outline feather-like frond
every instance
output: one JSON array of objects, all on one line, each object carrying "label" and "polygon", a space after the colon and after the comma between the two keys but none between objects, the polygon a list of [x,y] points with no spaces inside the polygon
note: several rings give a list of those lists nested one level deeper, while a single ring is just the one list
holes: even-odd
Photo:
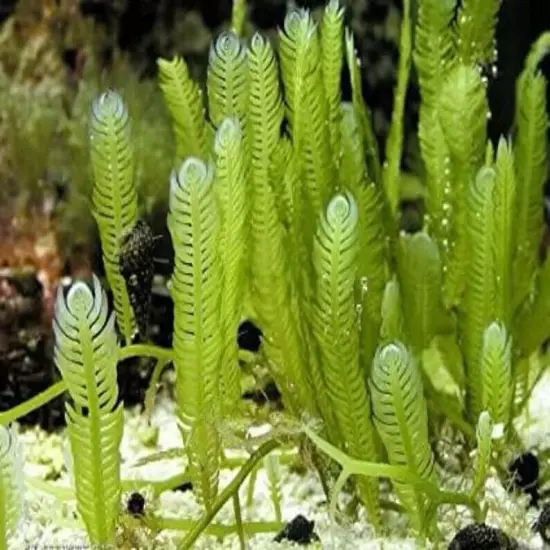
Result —
[{"label": "feather-like frond", "polygon": [[453,241],[450,245],[445,284],[446,304],[457,305],[463,291],[466,274],[465,269],[468,253],[468,242],[466,238],[466,220],[468,187],[482,164],[486,146],[486,131],[488,108],[484,85],[479,71],[474,67],[459,64],[449,74],[442,88],[439,106],[439,118],[451,155],[453,180],[450,199],[454,213],[453,220]]},{"label": "feather-like frond", "polygon": [[[446,283],[449,266],[451,247],[455,239],[457,229],[455,225],[456,213],[453,208],[452,195],[452,190],[454,178],[450,150],[441,126],[437,109],[421,111],[419,126],[419,141],[426,172],[426,184],[427,188],[425,228],[436,241],[439,249],[444,277],[444,282]],[[444,283],[444,301],[447,306],[456,297],[452,295],[457,291]]]},{"label": "feather-like frond", "polygon": [[412,50],[412,35],[410,15],[410,0],[403,0],[403,12],[399,45],[399,59],[396,90],[395,91],[391,122],[385,148],[385,159],[383,174],[383,182],[386,195],[392,214],[396,214],[400,200],[399,178],[403,145],[403,120],[405,105],[405,101],[410,70]]},{"label": "feather-like frond", "polygon": [[453,37],[452,21],[457,0],[421,0],[419,3],[413,56],[418,75],[422,101],[421,105],[418,134],[421,153],[426,171],[426,181],[427,191],[425,227],[438,244],[444,274],[448,269],[449,248],[453,240],[453,210],[451,202],[451,191],[453,178],[450,151],[441,127],[440,116],[438,110],[439,96],[446,77],[456,64]]},{"label": "feather-like frond", "polygon": [[133,145],[131,139],[129,115],[125,104],[119,94],[113,91],[108,91],[96,98],[92,104],[89,125],[91,158],[94,180],[92,197],[93,203],[93,214],[99,229],[104,263],[108,281],[113,293],[118,327],[127,342],[132,339],[136,325],[125,282],[120,272],[119,264],[121,241],[132,229],[137,221],[137,193],[134,183],[135,163]]},{"label": "feather-like frond", "polygon": [[[421,374],[413,355],[400,342],[388,344],[378,350],[374,359],[370,381],[373,418],[374,423],[386,449],[391,464],[406,466],[409,470],[427,481],[436,482],[436,475],[434,469],[434,459],[428,437],[428,418],[426,401],[424,397]],[[425,526],[425,517],[426,503],[424,497],[412,487],[396,482],[394,487],[408,513],[415,530],[422,531]]]},{"label": "feather-like frond", "polygon": [[415,32],[414,51],[413,56],[418,75],[422,101],[422,110],[431,110],[436,107],[438,94],[444,81],[445,76],[452,67],[455,61],[452,22],[457,0],[420,0],[418,4],[418,17]]},{"label": "feather-like frond", "polygon": [[[302,172],[306,189],[306,200],[310,211],[305,214],[309,219],[310,230],[306,238],[312,237],[317,213],[322,210],[335,185],[336,176],[331,147],[331,138],[328,124],[329,110],[324,88],[321,43],[317,27],[308,10],[299,10],[290,13],[285,20],[284,32],[280,32],[280,56],[285,95],[289,109],[289,120],[293,145],[300,157]],[[301,123],[300,133],[296,136],[296,129]]]},{"label": "feather-like frond", "polygon": [[281,67],[281,74],[285,93],[286,115],[289,122],[289,131],[295,148],[300,152],[303,145],[304,133],[307,126],[305,120],[306,112],[303,104],[305,100],[306,80],[308,73],[314,70],[311,59],[312,46],[319,45],[314,41],[317,37],[317,28],[308,10],[304,9],[296,9],[290,11],[285,18],[283,27],[279,33],[279,55]]},{"label": "feather-like frond", "polygon": [[506,429],[510,420],[513,390],[511,356],[511,341],[504,325],[494,322],[485,329],[483,337],[482,362],[483,396],[483,409],[488,411],[493,421],[497,424],[502,423]]},{"label": "feather-like frond", "polygon": [[[495,318],[500,320],[506,327],[511,325],[513,311],[512,278],[513,274],[513,255],[516,248],[516,219],[515,215],[516,199],[516,183],[513,154],[511,146],[503,138],[498,143],[497,156],[494,167],[496,174],[494,193],[495,223],[494,232],[495,280]],[[498,422],[492,411],[489,411],[494,421]]]},{"label": "feather-like frond", "polygon": [[245,289],[247,269],[246,244],[248,240],[247,223],[248,212],[247,185],[245,166],[244,138],[238,120],[234,118],[225,118],[217,131],[215,144],[216,164],[216,189],[221,207],[221,229],[219,243],[220,262],[223,267],[223,287],[221,299],[220,320],[222,331],[223,351],[222,349],[220,387],[223,407],[227,410],[234,408],[240,397],[240,368],[238,364],[238,350],[235,336],[241,318]]},{"label": "feather-like frond", "polygon": [[159,84],[164,96],[164,99],[171,116],[176,142],[176,157],[181,160],[190,155],[202,157],[207,155],[209,150],[208,137],[202,94],[198,84],[194,82],[190,74],[189,68],[183,58],[175,57],[170,61],[161,58],[157,62],[159,70]]},{"label": "feather-like frond", "polygon": [[209,55],[207,78],[209,117],[215,128],[219,127],[225,117],[237,117],[244,133],[246,126],[246,114],[248,102],[248,76],[246,48],[238,36],[234,32],[223,31],[212,44]]},{"label": "feather-like frond", "polygon": [[361,318],[361,355],[363,370],[366,375],[370,369],[370,365],[378,344],[382,319],[381,311],[385,287],[389,277],[388,248],[384,223],[384,203],[382,191],[372,182],[362,182],[356,193],[359,212],[358,238],[359,242],[358,271],[358,288]]},{"label": "feather-like frond", "polygon": [[394,277],[386,283],[381,306],[381,319],[380,336],[382,344],[386,344],[392,341],[402,341],[404,338],[404,327],[400,289],[397,277]]},{"label": "feather-like frond", "polygon": [[176,394],[179,414],[190,463],[190,475],[197,490],[199,497],[208,509],[211,505],[217,492],[220,455],[220,444],[216,423],[218,418],[221,344],[220,320],[221,267],[218,248],[219,240],[220,216],[216,203],[213,166],[190,156],[170,178],[170,205],[168,224],[175,252],[175,262],[170,291],[174,304],[174,364],[176,371]]},{"label": "feather-like frond", "polygon": [[412,235],[404,234],[400,236],[397,262],[407,339],[417,354],[430,346],[431,341],[437,330],[441,312],[441,281],[442,277],[440,257],[437,246],[433,240],[423,231]]},{"label": "feather-like frond", "polygon": [[95,274],[92,287],[81,281],[74,282],[68,290],[60,287],[56,298],[53,329],[55,338],[54,360],[67,386],[72,403],[66,403],[66,417],[70,442],[78,510],[83,519],[92,543],[97,544],[114,544],[116,522],[120,496],[120,447],[123,430],[123,413],[122,402],[117,405],[118,397],[117,374],[118,349],[114,314],[109,315],[107,298]]},{"label": "feather-like frond", "polygon": [[279,142],[283,112],[283,105],[278,80],[278,68],[271,44],[259,34],[254,34],[249,50],[250,93],[249,112],[250,128],[254,137],[251,146],[252,207],[251,220],[251,264],[252,286],[257,312],[264,336],[263,345],[269,359],[272,373],[290,410],[297,412],[305,409],[311,412],[316,410],[315,398],[309,390],[304,347],[291,298],[290,269],[286,248],[285,231],[278,214],[276,192],[282,193],[280,186],[271,185],[270,181],[272,157]]},{"label": "feather-like frond", "polygon": [[[376,460],[376,451],[373,428],[370,422],[370,407],[364,376],[359,364],[359,339],[354,287],[357,274],[358,236],[359,215],[355,199],[350,195],[337,195],[330,201],[325,215],[320,218],[314,246],[313,259],[316,276],[315,301],[312,313],[312,326],[321,354],[322,369],[336,417],[350,455],[368,460]],[[377,484],[371,480],[362,480],[359,484],[361,494],[373,522],[378,522]]]},{"label": "feather-like frond", "polygon": [[466,367],[467,397],[467,407],[469,418],[474,424],[482,410],[482,380],[481,357],[483,333],[494,317],[495,297],[495,279],[494,230],[495,224],[494,191],[496,176],[494,169],[484,166],[470,187],[468,201],[467,240],[469,244],[469,260],[467,264],[467,277],[462,310],[461,329]]},{"label": "feather-like frond", "polygon": [[525,68],[518,81],[516,92],[516,112],[515,119],[516,131],[514,152],[517,183],[518,187],[514,225],[518,245],[514,260],[514,304],[516,308],[527,296],[531,287],[537,262],[537,254],[543,230],[543,210],[540,204],[548,168],[547,133],[549,118],[546,107],[547,81],[538,68],[538,63],[550,50],[550,33],[545,33],[535,42],[525,64]]},{"label": "feather-like frond", "polygon": [[382,179],[379,155],[378,144],[372,124],[371,115],[364,101],[361,82],[360,63],[356,54],[354,38],[352,32],[346,28],[345,35],[346,61],[350,76],[352,91],[352,101],[358,114],[362,131],[364,138],[366,156],[369,176],[374,180],[377,185],[382,185]]},{"label": "feather-like frond", "polygon": [[456,22],[456,40],[457,50],[460,60],[466,64],[479,64],[483,65],[495,62],[497,55],[495,40],[495,33],[498,14],[502,0],[462,0],[458,12]]},{"label": "feather-like frond", "polygon": [[539,349],[548,336],[548,326],[550,319],[550,254],[538,272],[535,280],[534,291],[532,298],[524,302],[521,307],[515,320],[514,329],[514,344],[517,350],[522,356],[527,358],[534,352]]},{"label": "feather-like frond", "polygon": [[244,32],[246,24],[247,0],[233,0],[232,5],[231,30],[239,36],[242,36]]},{"label": "feather-like frond", "polygon": [[340,141],[341,97],[341,78],[343,63],[343,38],[344,10],[340,5],[340,0],[330,0],[325,8],[321,26],[322,67],[325,96],[327,100],[330,125],[329,124],[332,150],[337,162],[340,149]]},{"label": "feather-like frond", "polygon": [[476,429],[477,450],[473,471],[473,481],[470,493],[471,498],[475,498],[484,485],[486,480],[488,469],[490,465],[492,446],[492,439],[494,424],[489,412],[485,410],[480,414]]}]

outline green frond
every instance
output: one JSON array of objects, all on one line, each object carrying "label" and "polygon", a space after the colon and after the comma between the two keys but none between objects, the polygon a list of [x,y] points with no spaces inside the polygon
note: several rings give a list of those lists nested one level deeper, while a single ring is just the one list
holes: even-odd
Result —
[{"label": "green frond", "polygon": [[[313,262],[316,275],[315,302],[312,313],[312,326],[321,354],[322,370],[339,427],[351,456],[368,460],[376,460],[376,449],[373,430],[369,421],[370,407],[364,376],[359,364],[359,345],[358,322],[355,302],[354,285],[357,276],[358,260],[358,227],[359,215],[356,202],[351,195],[337,195],[330,201],[325,215],[320,218],[313,253]],[[378,520],[377,484],[371,480],[361,480],[359,487],[371,520],[376,524]]]},{"label": "green frond", "polygon": [[548,337],[548,329],[550,318],[550,255],[548,255],[542,266],[537,272],[534,284],[534,291],[532,296],[522,304],[514,323],[514,340],[515,346],[522,357],[528,358],[533,353],[538,350]]},{"label": "green frond", "polygon": [[231,29],[237,36],[242,36],[244,32],[246,23],[247,0],[233,0],[232,10],[231,25]]},{"label": "green frond", "polygon": [[56,365],[64,378],[72,403],[66,403],[66,418],[71,450],[78,510],[86,526],[92,544],[113,544],[121,489],[120,478],[120,447],[123,431],[123,406],[118,401],[117,371],[118,347],[114,314],[109,315],[107,297],[94,274],[92,287],[81,281],[73,283],[68,290],[63,288],[58,290],[55,306],[53,327],[55,340],[54,357]]},{"label": "green frond", "polygon": [[[434,466],[434,459],[428,437],[428,418],[426,401],[423,392],[421,373],[413,356],[400,342],[388,344],[378,350],[375,357],[369,382],[371,393],[373,420],[387,452],[390,464],[405,466],[413,473],[427,481],[437,482]],[[394,481],[394,487],[410,518],[413,528],[418,532],[424,531],[425,525],[426,502],[424,497],[413,487]]]},{"label": "green frond", "polygon": [[464,287],[465,269],[468,253],[468,244],[466,237],[467,190],[483,162],[486,144],[486,131],[488,108],[484,85],[479,71],[474,67],[459,64],[449,74],[442,88],[439,106],[439,121],[451,153],[451,169],[453,177],[450,199],[450,203],[453,210],[453,239],[449,246],[449,259],[446,272],[445,287],[446,303],[453,306],[458,304]]},{"label": "green frond", "polygon": [[[503,138],[498,143],[497,155],[494,167],[496,172],[494,191],[495,224],[494,231],[494,248],[496,283],[495,292],[496,303],[495,308],[495,318],[500,320],[506,327],[511,325],[513,311],[512,279],[513,273],[513,255],[516,248],[516,218],[515,214],[516,196],[516,181],[514,169],[514,160],[511,146]],[[494,421],[499,422],[490,409],[491,415]]]},{"label": "green frond", "polygon": [[223,31],[210,47],[207,76],[208,102],[210,120],[215,128],[219,127],[225,117],[237,117],[244,133],[246,126],[246,118],[248,103],[248,74],[246,46],[234,32]]},{"label": "green frond", "polygon": [[249,96],[249,126],[251,134],[254,138],[251,145],[251,164],[252,178],[254,182],[268,181],[272,155],[279,141],[284,112],[281,91],[279,84],[279,75],[277,61],[271,43],[258,33],[253,36],[248,52],[248,68],[250,77]]},{"label": "green frond", "polygon": [[286,108],[286,113],[289,123],[289,131],[294,147],[300,152],[303,145],[304,132],[308,124],[304,107],[306,84],[306,78],[309,72],[315,69],[311,56],[313,46],[318,45],[317,28],[308,10],[304,9],[296,9],[288,12],[285,18],[283,27],[279,32],[279,55]]},{"label": "green frond", "polygon": [[511,355],[511,341],[504,325],[494,322],[485,329],[483,337],[482,360],[483,398],[483,409],[488,411],[493,421],[497,424],[502,424],[506,428],[510,420],[513,390]]},{"label": "green frond", "polygon": [[217,492],[220,457],[220,444],[216,423],[218,417],[220,372],[221,338],[220,327],[221,267],[219,253],[220,214],[217,207],[215,194],[213,166],[190,156],[171,177],[168,223],[175,254],[174,267],[170,290],[174,305],[174,331],[173,344],[176,375],[176,396],[184,440],[189,456],[190,475],[200,499],[208,509],[212,504]]},{"label": "green frond", "polygon": [[438,108],[440,93],[447,76],[456,64],[451,23],[454,15],[456,0],[420,0],[419,4],[413,56],[418,76],[422,101],[421,105],[418,133],[420,149],[426,172],[427,197],[426,202],[426,229],[438,244],[445,280],[448,268],[450,248],[453,238],[453,214],[451,200],[451,193],[453,178],[450,152],[441,126]]},{"label": "green frond", "polygon": [[382,344],[397,340],[402,341],[404,338],[404,327],[400,289],[397,277],[394,277],[386,283],[383,296],[381,308],[381,319],[380,336]]},{"label": "green frond", "polygon": [[172,119],[172,123],[176,141],[176,158],[181,160],[190,155],[202,157],[206,156],[209,150],[208,135],[205,117],[205,111],[200,87],[191,77],[188,65],[182,57],[175,57],[170,61],[163,59],[158,59],[159,77],[159,84],[164,96],[165,102]]},{"label": "green frond", "polygon": [[219,199],[221,214],[221,228],[219,242],[219,256],[223,271],[223,277],[220,314],[220,322],[222,329],[222,344],[220,392],[224,409],[231,410],[238,403],[240,396],[240,368],[238,364],[238,352],[236,334],[242,313],[246,281],[247,267],[246,244],[248,240],[247,221],[248,214],[247,183],[245,170],[246,162],[244,148],[244,138],[238,120],[234,118],[225,118],[217,131],[214,148],[216,157],[216,192]]},{"label": "green frond", "polygon": [[306,344],[303,340],[293,301],[292,290],[291,271],[284,229],[278,215],[274,193],[268,181],[256,183],[254,187],[254,206],[252,214],[252,284],[256,312],[263,334],[262,345],[268,359],[271,373],[281,391],[285,406],[296,415],[305,410],[312,414],[317,411],[316,396],[311,391],[310,375],[307,370]]},{"label": "green frond", "polygon": [[309,10],[297,10],[290,13],[285,20],[284,31],[280,33],[280,54],[282,74],[293,146],[299,155],[306,192],[305,195],[308,207],[306,214],[311,231],[305,236],[308,240],[312,238],[316,216],[324,207],[335,186],[336,175],[331,146],[331,139],[328,121],[330,115],[323,80],[323,61],[320,37]]},{"label": "green frond", "polygon": [[283,394],[283,399],[291,410],[315,409],[311,396],[308,396],[303,349],[297,323],[293,311],[288,276],[290,269],[286,253],[284,229],[280,221],[274,189],[270,182],[272,157],[279,142],[283,113],[283,105],[278,80],[278,68],[271,44],[258,33],[252,39],[248,54],[250,78],[249,121],[253,138],[251,146],[252,209],[251,216],[251,264],[252,286],[256,309],[264,334],[263,344],[269,359],[272,373]]},{"label": "green frond", "polygon": [[422,101],[422,109],[430,111],[437,106],[438,95],[446,75],[455,63],[455,57],[452,25],[457,0],[419,0],[417,22],[415,32],[414,51],[413,56],[418,76]]},{"label": "green frond", "polygon": [[295,210],[296,204],[295,198],[297,181],[300,175],[292,145],[289,139],[285,135],[279,139],[271,157],[269,177],[276,196],[278,207],[280,217],[286,227],[290,227],[294,221],[296,214]]},{"label": "green frond", "polygon": [[397,81],[394,97],[394,102],[390,127],[385,149],[385,160],[383,174],[384,187],[391,212],[395,217],[400,201],[399,179],[403,144],[403,121],[405,102],[410,70],[412,49],[410,10],[410,0],[404,0],[399,47],[399,59]]},{"label": "green frond", "polygon": [[341,78],[343,63],[343,40],[344,10],[340,5],[340,0],[330,0],[325,9],[321,24],[322,69],[325,95],[328,105],[330,134],[331,138],[331,148],[336,160],[340,150],[341,89]]},{"label": "green frond", "polygon": [[130,130],[130,119],[126,106],[118,93],[109,91],[102,94],[93,101],[91,109],[89,127],[91,160],[93,172],[92,212],[98,226],[101,240],[103,259],[108,281],[114,296],[114,303],[118,327],[126,342],[130,342],[134,334],[136,326],[124,279],[120,272],[119,261],[121,241],[132,229],[137,221],[138,213],[137,193],[134,182],[135,164],[133,145]]},{"label": "green frond", "polygon": [[383,216],[384,206],[382,191],[372,182],[362,181],[356,192],[359,214],[358,237],[360,251],[358,259],[358,301],[360,309],[361,361],[365,375],[370,369],[370,365],[378,344],[382,319],[382,305],[385,287],[389,277],[389,265],[388,260],[389,254]]},{"label": "green frond", "polygon": [[365,155],[365,148],[359,115],[353,103],[349,102],[343,102],[341,106],[341,114],[339,134],[340,138],[340,143],[341,159],[339,167],[339,181],[337,189],[339,190],[343,188],[349,189],[355,194],[357,194],[368,178],[368,173]]},{"label": "green frond", "polygon": [[516,113],[515,118],[516,132],[514,148],[517,185],[516,208],[514,219],[514,229],[518,245],[514,260],[514,306],[517,307],[527,296],[531,287],[537,263],[538,250],[543,231],[543,210],[540,204],[548,168],[547,133],[549,118],[546,108],[547,81],[536,65],[550,50],[550,33],[544,33],[534,45],[525,63],[525,68],[518,81],[516,92]]},{"label": "green frond", "polygon": [[0,548],[8,549],[8,541],[16,532],[23,517],[24,493],[22,455],[21,448],[16,433],[13,429],[0,425]]},{"label": "green frond", "polygon": [[407,339],[416,353],[420,353],[425,349],[429,347],[432,339],[439,327],[438,322],[441,318],[441,291],[442,275],[440,257],[436,243],[424,232],[413,234],[400,234],[397,262]]},{"label": "green frond", "polygon": [[472,487],[470,491],[470,497],[475,499],[484,486],[490,464],[492,447],[492,439],[494,424],[489,412],[485,410],[480,415],[477,423],[476,434],[477,445],[475,462],[473,469],[474,473]]},{"label": "green frond", "polygon": [[364,101],[361,82],[360,63],[356,53],[354,38],[352,33],[349,29],[345,29],[345,38],[346,60],[350,76],[352,91],[352,102],[358,114],[363,135],[369,176],[374,180],[377,185],[382,185],[382,179],[377,139],[374,133],[370,112]]},{"label": "green frond", "polygon": [[474,423],[482,410],[483,399],[482,394],[482,373],[481,364],[483,333],[490,322],[494,319],[495,299],[495,279],[494,233],[495,223],[494,190],[496,183],[496,174],[493,168],[483,167],[470,187],[467,207],[468,211],[467,222],[467,240],[469,245],[466,283],[462,307],[461,332],[466,367],[467,407],[469,419]]},{"label": "green frond", "polygon": [[285,230],[279,216],[277,201],[285,192],[279,182],[271,184],[273,156],[279,143],[284,110],[278,78],[278,69],[272,45],[259,34],[254,34],[249,50],[250,95],[249,104],[249,120],[251,133],[254,137],[251,146],[252,207],[251,218],[251,265],[252,287],[256,310],[264,334],[263,345],[268,357],[272,375],[281,389],[286,406],[296,412],[306,409],[311,412],[316,410],[315,398],[309,390],[304,347],[291,293],[290,269]]},{"label": "green frond", "polygon": [[451,154],[436,110],[425,110],[420,113],[419,130],[419,140],[422,156],[426,170],[426,184],[427,190],[426,205],[425,228],[436,241],[439,249],[441,260],[444,282],[443,290],[444,301],[447,306],[457,296],[453,296],[453,289],[446,284],[449,268],[451,248],[455,238],[456,230],[455,223],[456,213],[453,209],[452,196],[452,188],[454,180],[453,167],[451,160]]},{"label": "green frond", "polygon": [[462,0],[458,12],[456,22],[456,42],[458,55],[462,63],[469,64],[479,64],[484,65],[495,62],[497,57],[495,35],[498,13],[503,0]]}]

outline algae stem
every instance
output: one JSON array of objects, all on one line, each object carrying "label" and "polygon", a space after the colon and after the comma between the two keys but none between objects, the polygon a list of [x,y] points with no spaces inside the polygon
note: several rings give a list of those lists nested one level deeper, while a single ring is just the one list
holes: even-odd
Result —
[{"label": "algae stem", "polygon": [[173,357],[173,350],[169,348],[163,348],[163,347],[146,344],[133,344],[120,348],[118,357],[119,361],[130,358],[137,357],[153,357],[161,361],[172,361]]},{"label": "algae stem", "polygon": [[[153,516],[147,519],[151,527],[158,529],[165,529],[189,531],[195,528],[197,524],[197,520],[189,519],[166,518],[158,516]],[[246,522],[242,523],[242,527],[246,535],[252,535],[280,531],[284,524],[277,522],[266,522]],[[203,529],[204,534],[210,535],[221,538],[237,533],[238,526],[234,524],[227,525],[214,523],[211,523]]]},{"label": "algae stem", "polygon": [[46,404],[65,392],[67,388],[65,381],[60,381],[42,392],[20,404],[0,414],[0,425],[6,425],[22,417],[36,409]]},{"label": "algae stem", "polygon": [[220,494],[214,503],[210,511],[198,522],[197,522],[192,530],[186,537],[178,548],[178,550],[186,550],[190,548],[201,534],[206,530],[208,526],[219,511],[230,498],[233,497],[247,477],[261,459],[279,446],[279,442],[275,440],[269,440],[252,453],[250,457],[226,488]]}]

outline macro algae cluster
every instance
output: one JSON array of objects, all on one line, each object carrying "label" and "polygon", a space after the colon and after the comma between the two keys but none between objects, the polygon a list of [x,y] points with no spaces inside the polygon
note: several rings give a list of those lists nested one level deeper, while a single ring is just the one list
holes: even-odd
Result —
[{"label": "macro algae cluster", "polygon": [[[494,33],[500,1],[419,0],[413,29],[410,0],[404,0],[393,116],[383,155],[379,153],[370,113],[361,93],[361,70],[340,3],[330,0],[318,20],[306,9],[290,9],[274,43],[259,33],[244,37],[245,1],[235,1],[231,27],[214,38],[209,55],[205,94],[193,79],[184,58],[158,59],[158,80],[177,144],[172,173],[165,183],[169,207],[166,222],[175,258],[168,289],[174,308],[173,345],[168,349],[149,343],[148,320],[152,290],[155,236],[142,218],[146,210],[136,185],[138,161],[131,111],[119,91],[108,89],[92,100],[89,119],[92,213],[100,235],[106,279],[74,280],[58,288],[54,314],[55,362],[63,379],[50,389],[0,416],[4,426],[64,392],[73,497],[91,543],[126,548],[123,536],[129,524],[120,512],[122,488],[120,447],[125,427],[116,373],[118,363],[131,357],[149,356],[157,361],[145,399],[145,415],[150,418],[161,373],[171,363],[175,371],[174,397],[186,466],[176,480],[188,482],[203,511],[202,519],[167,522],[153,511],[143,511],[143,496],[132,497],[133,516],[154,535],[166,526],[183,531],[177,548],[191,548],[202,534],[216,527],[216,514],[231,500],[235,522],[218,535],[236,533],[242,549],[250,533],[280,528],[281,516],[276,473],[283,453],[296,451],[304,466],[317,472],[325,491],[331,516],[337,523],[360,512],[379,537],[392,536],[388,514],[399,514],[420,547],[482,548],[486,541],[500,541],[501,547],[518,547],[512,536],[485,525],[490,508],[485,492],[487,478],[497,476],[503,487],[512,485],[507,465],[523,448],[522,433],[515,427],[547,365],[546,343],[550,333],[550,260],[541,246],[544,230],[542,195],[548,169],[546,80],[538,65],[550,49],[550,34],[543,34],[533,45],[517,83],[515,123],[510,134],[493,143],[486,137],[490,111],[486,91],[497,55]],[[14,431],[0,432],[0,548],[5,548],[23,515],[23,490]],[[414,176],[402,173],[404,99],[412,68],[417,74],[422,98],[418,131],[423,170]],[[252,526],[243,518],[239,487],[262,466],[268,471],[274,508],[274,521]],[[412,181],[426,208],[421,228],[412,234],[400,229],[404,181]],[[274,412],[243,402],[242,393],[268,374],[281,394],[282,408]],[[441,532],[441,510],[461,509],[473,523],[452,542]],[[236,333],[244,318],[262,329],[261,348],[255,353],[239,349]],[[225,485],[219,474],[234,449],[244,453],[238,473]],[[352,91],[349,102],[341,98],[344,79]],[[345,508],[340,497],[344,491],[350,498]],[[151,461],[162,460],[168,453],[159,452]]]}]

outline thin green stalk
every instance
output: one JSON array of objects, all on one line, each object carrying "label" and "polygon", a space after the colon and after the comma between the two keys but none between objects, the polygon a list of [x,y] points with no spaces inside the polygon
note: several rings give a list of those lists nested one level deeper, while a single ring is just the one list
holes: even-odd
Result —
[{"label": "thin green stalk", "polygon": [[33,397],[1,414],[0,412],[0,425],[6,426],[12,422],[43,406],[65,392],[66,388],[66,385],[64,381],[60,381],[51,386],[47,389]]},{"label": "thin green stalk", "polygon": [[186,550],[192,547],[196,540],[205,530],[219,511],[224,505],[239,489],[242,484],[254,468],[262,459],[265,456],[278,447],[281,444],[275,440],[269,440],[258,448],[250,457],[226,488],[222,491],[214,502],[209,512],[204,515],[200,521],[196,523],[194,527],[178,548],[178,550]]},{"label": "thin green stalk", "polygon": [[[477,518],[481,513],[479,505],[466,494],[441,490],[434,484],[423,479],[413,473],[407,467],[358,460],[351,457],[321,438],[306,425],[303,432],[325,453],[342,466],[342,471],[333,489],[333,501],[338,494],[337,490],[342,488],[349,477],[353,475],[362,475],[370,477],[386,478],[410,484],[416,487],[427,495],[435,506],[445,503],[465,505],[473,510]],[[335,503],[331,503],[331,509],[335,512]]]},{"label": "thin green stalk", "polygon": [[165,367],[171,362],[166,357],[165,359],[157,361],[150,379],[149,386],[145,394],[144,403],[144,409],[146,418],[149,423],[151,422],[151,417],[157,393],[157,387],[159,383],[160,377]]},{"label": "thin green stalk", "polygon": [[[154,516],[148,519],[150,526],[155,529],[168,529],[186,531],[190,531],[196,527],[197,520],[191,519],[184,519],[166,518],[159,516]],[[284,525],[277,522],[265,522],[243,522],[242,527],[245,534],[249,536],[263,533],[278,532]],[[213,523],[204,526],[203,533],[220,538],[236,533],[238,529],[238,525],[232,525]]]},{"label": "thin green stalk", "polygon": [[173,350],[169,348],[165,348],[148,344],[133,344],[120,348],[119,353],[119,361],[134,357],[151,357],[155,358],[159,361],[172,361],[173,357]]},{"label": "thin green stalk", "polygon": [[122,480],[122,490],[134,490],[138,487],[151,487],[156,495],[158,495],[166,491],[170,491],[190,481],[190,478],[187,472],[183,472],[161,481],[152,481],[139,479],[131,480]]},{"label": "thin green stalk", "polygon": [[241,550],[246,550],[246,541],[244,527],[242,519],[240,499],[239,498],[239,493],[240,492],[236,491],[233,497],[233,505],[235,517],[236,526],[236,530],[239,538],[240,546]]}]

